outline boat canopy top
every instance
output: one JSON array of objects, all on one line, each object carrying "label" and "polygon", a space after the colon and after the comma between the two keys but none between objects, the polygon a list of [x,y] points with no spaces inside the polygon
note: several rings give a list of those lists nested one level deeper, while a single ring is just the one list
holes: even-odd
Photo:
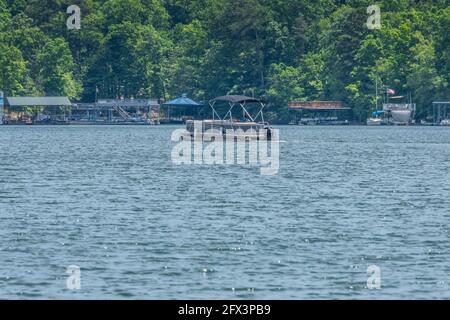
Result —
[{"label": "boat canopy top", "polygon": [[[247,121],[256,122],[257,118],[260,117],[261,122],[264,123],[264,119],[263,110],[265,106],[264,102],[260,99],[255,98],[242,95],[227,95],[214,98],[215,99],[210,100],[209,104],[213,112],[213,120],[217,119],[222,120],[228,119],[233,122],[233,109],[236,105],[240,106],[243,112],[243,116]],[[220,116],[215,108],[215,104],[218,102],[228,102],[229,106],[228,112],[226,113],[224,117]],[[248,103],[255,103],[259,104],[259,111],[256,116],[252,116],[246,108],[245,105]]]},{"label": "boat canopy top", "polygon": [[379,116],[383,115],[385,112],[384,110],[380,110],[372,112],[372,116],[376,117]]},{"label": "boat canopy top", "polygon": [[227,96],[222,96],[214,98],[212,101],[214,102],[219,101],[223,101],[231,103],[237,103],[241,104],[248,103],[259,103],[263,102],[259,99],[241,95],[225,95]]}]

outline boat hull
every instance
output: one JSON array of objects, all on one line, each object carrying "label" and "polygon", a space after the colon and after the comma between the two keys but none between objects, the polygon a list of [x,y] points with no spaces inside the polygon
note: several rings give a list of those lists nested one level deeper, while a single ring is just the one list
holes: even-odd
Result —
[{"label": "boat hull", "polygon": [[235,122],[219,120],[206,120],[202,121],[186,121],[186,129],[192,139],[206,141],[208,142],[220,139],[225,140],[245,141],[252,140],[271,140],[272,134],[272,129],[265,124],[252,122]]},{"label": "boat hull", "polygon": [[370,126],[380,126],[382,123],[382,119],[376,118],[369,118],[367,121],[367,125]]},{"label": "boat hull", "polygon": [[391,110],[391,114],[393,123],[396,124],[408,124],[411,122],[412,118],[412,111],[410,110]]}]

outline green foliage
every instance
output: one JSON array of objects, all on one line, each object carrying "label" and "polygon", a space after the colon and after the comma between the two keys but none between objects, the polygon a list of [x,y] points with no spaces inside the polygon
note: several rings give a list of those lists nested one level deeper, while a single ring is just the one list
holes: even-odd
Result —
[{"label": "green foliage", "polygon": [[81,86],[73,77],[74,62],[68,45],[63,38],[57,38],[53,39],[49,39],[40,51],[36,54],[36,62],[39,67],[37,79],[38,84],[46,95],[59,96],[67,96],[70,98],[74,98],[78,97],[81,91]]},{"label": "green foliage", "polygon": [[0,88],[4,89],[2,90],[11,94],[19,94],[24,92],[26,81],[26,62],[23,58],[20,51],[16,47],[10,46],[0,43]]},{"label": "green foliage", "polygon": [[[64,95],[85,101],[93,101],[98,87],[98,96],[106,98],[125,97],[148,97],[168,99],[187,93],[197,100],[205,101],[217,95],[230,94],[242,94],[262,96],[268,101],[268,117],[274,120],[288,121],[287,103],[291,100],[341,100],[352,108],[356,119],[364,120],[375,107],[375,82],[383,91],[387,86],[404,95],[411,92],[413,99],[418,105],[418,118],[425,118],[431,113],[431,101],[450,99],[450,0],[429,1],[378,1],[382,11],[382,30],[370,30],[365,26],[368,16],[366,9],[374,1],[292,0],[20,0],[0,0],[0,88],[7,94],[35,94]],[[74,3],[81,7],[81,30],[66,30],[66,8]]]}]

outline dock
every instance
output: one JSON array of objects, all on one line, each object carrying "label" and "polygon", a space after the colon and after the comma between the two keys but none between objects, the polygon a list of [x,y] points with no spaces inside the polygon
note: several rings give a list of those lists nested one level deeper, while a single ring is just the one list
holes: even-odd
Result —
[{"label": "dock", "polygon": [[1,104],[0,111],[1,124],[40,124],[44,125],[73,124],[100,124],[111,125],[115,124],[126,125],[155,125],[160,123],[160,105],[157,99],[101,99],[92,103],[73,103],[66,97],[7,97],[5,103]]},{"label": "dock", "polygon": [[304,125],[348,125],[350,122],[350,117],[351,109],[339,101],[291,101],[288,106],[289,110],[294,112],[294,117],[293,124]]}]

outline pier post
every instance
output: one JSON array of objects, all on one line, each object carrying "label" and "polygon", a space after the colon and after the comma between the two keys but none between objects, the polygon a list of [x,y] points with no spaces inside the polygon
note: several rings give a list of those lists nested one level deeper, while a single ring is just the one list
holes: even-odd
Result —
[{"label": "pier post", "polygon": [[0,125],[4,124],[3,123],[4,115],[4,95],[2,91],[0,91]]}]

